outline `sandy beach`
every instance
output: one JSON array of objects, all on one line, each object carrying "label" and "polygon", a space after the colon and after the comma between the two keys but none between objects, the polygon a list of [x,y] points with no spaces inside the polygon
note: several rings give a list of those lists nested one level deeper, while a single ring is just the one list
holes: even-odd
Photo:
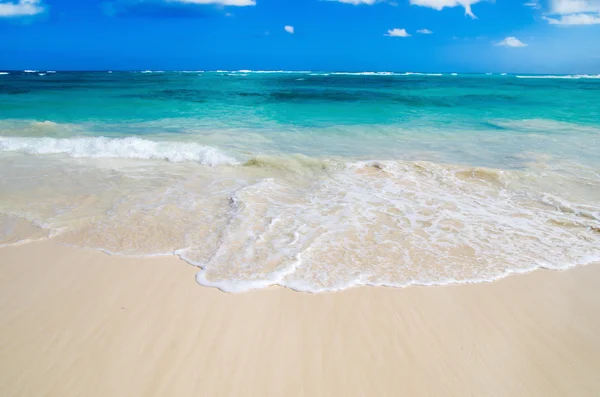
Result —
[{"label": "sandy beach", "polygon": [[385,288],[356,288],[337,293],[309,294],[274,288],[235,295],[199,286],[193,278],[197,269],[174,257],[139,259],[111,256],[103,253],[65,247],[49,241],[0,248],[0,396],[285,396],[600,396],[600,341],[600,298],[596,291],[600,280],[600,266],[591,265],[562,272],[542,270],[489,283],[437,287]]}]

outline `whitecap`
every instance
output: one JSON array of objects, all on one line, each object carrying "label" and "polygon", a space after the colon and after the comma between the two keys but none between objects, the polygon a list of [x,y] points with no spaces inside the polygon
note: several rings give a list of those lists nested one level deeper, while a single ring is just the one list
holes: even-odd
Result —
[{"label": "whitecap", "polygon": [[527,79],[600,79],[600,74],[594,75],[589,75],[583,74],[585,75],[517,75],[516,78]]},{"label": "whitecap", "polygon": [[413,75],[420,76],[443,76],[443,74],[439,73],[429,73],[411,72],[406,72],[399,75],[409,76]]},{"label": "whitecap", "polygon": [[193,143],[168,141],[153,141],[135,137],[121,138],[91,137],[59,138],[0,137],[0,152],[21,152],[31,154],[63,154],[73,157],[102,158],[147,159],[160,159],[175,162],[190,161],[212,166],[221,165],[232,165],[239,164],[236,160],[214,148]]}]

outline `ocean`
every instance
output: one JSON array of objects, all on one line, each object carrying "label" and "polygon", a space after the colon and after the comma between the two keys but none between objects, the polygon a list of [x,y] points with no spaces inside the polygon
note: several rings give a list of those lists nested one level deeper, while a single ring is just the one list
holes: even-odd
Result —
[{"label": "ocean", "polygon": [[239,292],[276,285],[307,292],[335,291],[362,285],[394,287],[484,282],[540,268],[559,270],[600,261],[600,75],[537,75],[373,72],[245,71],[120,72],[4,71],[0,78],[0,246],[44,239],[115,255],[142,256],[175,255],[198,268],[197,282],[229,292]]}]

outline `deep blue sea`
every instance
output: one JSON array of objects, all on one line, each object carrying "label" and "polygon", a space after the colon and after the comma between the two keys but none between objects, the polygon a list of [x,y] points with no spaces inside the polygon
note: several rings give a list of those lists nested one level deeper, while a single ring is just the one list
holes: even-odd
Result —
[{"label": "deep blue sea", "polygon": [[0,246],[50,238],[62,243],[122,255],[176,255],[199,268],[198,283],[234,292],[275,285],[311,292],[339,290],[358,285],[405,286],[487,281],[538,268],[563,269],[600,260],[600,75],[541,75],[361,72],[261,71],[97,72],[6,71],[0,75]]}]

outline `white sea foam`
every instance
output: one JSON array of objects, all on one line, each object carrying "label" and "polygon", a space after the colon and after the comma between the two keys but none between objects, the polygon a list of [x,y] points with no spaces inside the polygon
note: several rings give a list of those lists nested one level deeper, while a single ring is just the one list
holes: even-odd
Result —
[{"label": "white sea foam", "polygon": [[38,73],[39,76],[44,76],[47,74],[45,73]]},{"label": "white sea foam", "polygon": [[364,72],[334,72],[330,74],[335,75],[341,75],[360,76],[387,76],[394,75],[394,73],[390,72],[376,72],[366,71]]},{"label": "white sea foam", "polygon": [[57,72],[55,71],[48,71],[45,73],[54,74]]},{"label": "white sea foam", "polygon": [[410,76],[412,75],[423,76],[443,76],[443,74],[439,73],[430,73],[412,72],[406,72],[398,75]]},{"label": "white sea foam", "polygon": [[22,72],[27,73],[36,73],[39,71],[35,70],[25,70]]},{"label": "white sea foam", "polygon": [[590,75],[585,74],[581,75],[517,75],[516,78],[527,79],[600,79],[600,74],[594,75]]},{"label": "white sea foam", "polygon": [[259,70],[257,71],[253,71],[253,73],[264,74],[276,73],[287,74],[307,74],[312,72],[310,71],[297,71],[277,70]]},{"label": "white sea foam", "polygon": [[585,206],[570,202],[544,199],[533,190],[509,189],[508,185],[516,183],[515,176],[501,171],[473,168],[449,168],[429,163],[363,162],[349,164],[347,170],[336,172],[302,190],[276,179],[267,178],[232,192],[230,196],[231,209],[214,248],[191,247],[176,252],[183,259],[202,268],[196,278],[200,284],[231,292],[239,292],[276,285],[307,292],[336,291],[363,285],[401,287],[411,285],[436,285],[485,282],[541,268],[560,270],[600,260],[600,237],[597,233],[600,219],[589,214],[598,214],[598,208],[582,211]]},{"label": "white sea foam", "polygon": [[[2,185],[7,194],[0,195],[0,208],[10,208],[13,214],[27,213],[27,219],[48,229],[59,243],[100,250],[111,254],[141,256],[176,255],[200,268],[196,280],[201,284],[234,293],[276,285],[307,292],[335,291],[362,285],[402,287],[409,285],[431,285],[485,282],[539,268],[563,269],[600,260],[600,208],[595,200],[572,194],[563,177],[545,169],[543,174],[445,165],[426,162],[376,161],[342,163],[334,166],[315,159],[257,158],[242,167],[192,167],[187,163],[147,162],[120,162],[117,169],[98,160],[91,164],[66,158],[31,156],[9,156],[12,172],[3,176]],[[145,144],[128,145],[122,140],[113,140],[112,144],[83,145],[76,155],[109,152],[109,157],[170,158],[166,152],[191,150],[180,146],[148,150]],[[24,152],[68,153],[76,145],[36,139],[29,143],[9,141],[13,149]],[[21,240],[37,230],[25,226],[22,233],[6,241]],[[600,181],[597,177],[585,185],[593,193]],[[300,168],[309,168],[311,173],[296,172]],[[0,148],[6,148],[6,140],[0,140]]]},{"label": "white sea foam", "polygon": [[185,161],[196,162],[207,165],[232,165],[239,164],[236,160],[211,147],[204,146],[194,143],[159,141],[152,141],[134,137],[113,139],[102,137],[80,137],[59,139],[51,138],[0,137],[0,152],[22,152],[30,154],[63,154],[73,157],[107,158],[144,159],[161,159],[173,162],[180,162]]},{"label": "white sea foam", "polygon": [[11,73],[8,72],[0,72],[0,75],[7,75]]}]

